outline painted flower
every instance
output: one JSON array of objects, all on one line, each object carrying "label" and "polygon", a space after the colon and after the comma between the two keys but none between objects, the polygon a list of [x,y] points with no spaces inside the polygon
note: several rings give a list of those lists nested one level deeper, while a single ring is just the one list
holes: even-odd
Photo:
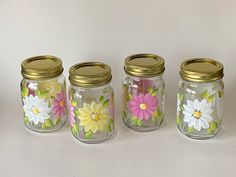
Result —
[{"label": "painted flower", "polygon": [[53,101],[53,105],[52,110],[54,117],[60,117],[65,115],[66,109],[66,96],[64,91],[61,91],[60,93],[56,95],[56,97]]},{"label": "painted flower", "polygon": [[31,90],[36,90],[37,89],[37,85],[39,84],[31,82],[28,84],[28,88]]},{"label": "painted flower", "polygon": [[154,112],[157,108],[158,102],[155,96],[153,96],[150,94],[142,94],[142,93],[137,96],[133,96],[132,100],[129,103],[129,108],[131,111],[133,115],[142,120],[147,120],[152,116]]},{"label": "painted flower", "polygon": [[58,92],[60,92],[62,88],[62,84],[61,84],[56,80],[52,80],[45,82],[46,81],[38,83],[38,89],[41,91],[48,91],[49,93],[49,95],[56,96]]},{"label": "painted flower", "polygon": [[29,118],[29,121],[33,121],[36,126],[39,122],[41,123],[44,123],[44,120],[50,118],[49,114],[51,109],[50,108],[48,102],[44,101],[46,100],[41,99],[37,96],[34,96],[30,95],[29,97],[25,97],[25,99],[23,99],[23,107],[25,114],[25,116]]},{"label": "painted flower", "polygon": [[138,91],[140,93],[145,93],[147,91],[148,87],[153,86],[153,81],[152,80],[142,79],[140,80],[134,80],[134,85],[137,85]]},{"label": "painted flower", "polygon": [[70,100],[69,103],[69,112],[70,124],[72,128],[74,124],[75,123],[75,119],[74,108]]},{"label": "painted flower", "polygon": [[198,131],[202,130],[200,128],[207,129],[209,128],[209,121],[210,123],[213,119],[211,115],[211,113],[214,111],[210,108],[212,108],[212,104],[207,102],[206,98],[201,101],[199,101],[196,99],[193,101],[187,100],[187,104],[185,104],[183,105],[184,109],[183,113],[184,115],[184,122],[188,123],[188,127],[194,126],[193,127]]},{"label": "painted flower", "polygon": [[79,110],[80,114],[78,118],[80,119],[80,125],[85,127],[84,128],[85,132],[87,132],[91,130],[94,133],[98,131],[98,130],[103,131],[108,124],[110,119],[109,113],[107,109],[103,107],[103,106],[101,103],[97,104],[97,103],[93,101],[91,104],[84,103],[82,108],[79,108]]}]

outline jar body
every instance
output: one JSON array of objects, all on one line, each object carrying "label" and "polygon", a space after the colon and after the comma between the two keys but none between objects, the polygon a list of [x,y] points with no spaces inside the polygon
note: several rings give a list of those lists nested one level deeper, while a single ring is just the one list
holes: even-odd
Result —
[{"label": "jar body", "polygon": [[224,85],[221,79],[211,83],[197,83],[186,81],[181,79],[179,82],[179,85],[177,97],[177,125],[180,131],[189,137],[196,139],[205,139],[210,138],[216,135],[220,131],[222,122],[223,112],[223,101]]},{"label": "jar body", "polygon": [[76,138],[82,142],[89,143],[98,143],[104,141],[110,137],[113,133],[114,129],[114,93],[110,83],[101,87],[89,88],[79,87],[72,85],[70,86],[69,93],[69,112],[71,131]]},{"label": "jar body", "polygon": [[67,109],[66,88],[66,84],[64,75],[59,75],[59,76],[51,79],[39,80],[33,80],[23,79],[21,83],[21,91],[23,108],[24,116],[24,123],[26,127],[34,131],[43,132],[49,132],[54,131],[62,127],[65,122],[67,118]]},{"label": "jar body", "polygon": [[136,77],[128,75],[126,75],[123,80],[123,120],[126,126],[136,131],[150,131],[154,130],[158,128],[162,122],[164,118],[165,91],[165,84],[164,80],[163,75],[147,78]]}]

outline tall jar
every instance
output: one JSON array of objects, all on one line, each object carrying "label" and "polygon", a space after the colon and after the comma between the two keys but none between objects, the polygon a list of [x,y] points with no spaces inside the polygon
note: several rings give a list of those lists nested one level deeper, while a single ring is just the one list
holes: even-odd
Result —
[{"label": "tall jar", "polygon": [[138,54],[127,57],[125,60],[124,70],[126,74],[123,79],[123,120],[125,125],[130,128],[136,131],[151,131],[156,129],[160,126],[163,121],[164,116],[165,88],[165,83],[163,75],[165,69],[164,64],[164,60],[162,57],[152,54]]},{"label": "tall jar", "polygon": [[82,142],[87,143],[98,143],[107,140],[113,134],[114,128],[114,93],[111,84],[112,77],[111,72],[111,68],[106,64],[99,62],[86,62],[84,63],[80,63],[75,65],[70,68],[70,74],[69,78],[71,85],[69,89],[69,108],[70,124],[72,133],[76,138]]},{"label": "tall jar", "polygon": [[62,127],[65,122],[67,118],[67,114],[66,87],[65,78],[62,74],[63,71],[62,62],[59,58],[52,56],[37,56],[24,60],[21,65],[23,79],[21,83],[21,91],[23,107],[24,119],[24,123],[26,127],[34,131],[41,132],[49,132],[54,131]]},{"label": "tall jar", "polygon": [[223,101],[224,85],[222,80],[223,76],[223,65],[219,62],[211,59],[200,58],[196,59],[191,59],[184,61],[181,65],[179,86],[177,98],[177,125],[180,131],[187,136],[196,139],[206,139],[210,138],[214,136],[220,131],[221,127],[222,120],[223,114]]}]

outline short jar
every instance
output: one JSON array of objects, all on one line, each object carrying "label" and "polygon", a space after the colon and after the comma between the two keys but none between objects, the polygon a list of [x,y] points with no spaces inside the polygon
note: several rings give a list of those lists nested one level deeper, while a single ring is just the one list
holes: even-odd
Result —
[{"label": "short jar", "polygon": [[71,131],[76,138],[82,142],[87,143],[99,143],[108,139],[113,134],[114,128],[114,94],[113,89],[111,85],[112,76],[111,72],[111,68],[107,64],[99,62],[85,62],[74,65],[70,69],[70,74],[69,78],[71,85],[69,89],[69,112]]},{"label": "short jar", "polygon": [[163,121],[164,117],[165,95],[165,83],[163,75],[165,68],[164,64],[164,60],[162,57],[152,54],[136,54],[126,58],[124,67],[125,75],[123,79],[123,121],[126,126],[136,131],[140,131],[142,132],[147,131],[151,131],[156,129],[160,126]]},{"label": "short jar", "polygon": [[223,112],[223,102],[224,84],[222,80],[223,76],[223,65],[219,62],[211,59],[201,58],[192,59],[186,60],[181,64],[181,68],[180,73],[181,78],[179,82],[177,98],[177,124],[178,128],[182,133],[191,138],[196,139],[207,139],[213,137],[220,131],[222,122]]},{"label": "short jar", "polygon": [[56,130],[63,126],[67,118],[67,112],[66,89],[66,85],[65,78],[62,73],[63,71],[62,62],[59,58],[52,56],[38,56],[27,59],[22,62],[21,66],[22,70],[21,71],[23,78],[21,82],[21,92],[23,108],[24,118],[24,123],[26,127],[34,131],[41,132],[51,132]]}]

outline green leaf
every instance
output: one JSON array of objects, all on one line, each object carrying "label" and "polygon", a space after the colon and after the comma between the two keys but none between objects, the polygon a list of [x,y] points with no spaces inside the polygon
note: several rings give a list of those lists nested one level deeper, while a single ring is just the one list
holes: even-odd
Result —
[{"label": "green leaf", "polygon": [[138,121],[137,117],[132,117],[130,123],[134,125],[137,125],[137,119]]},{"label": "green leaf", "polygon": [[153,90],[153,88],[152,87],[148,87],[148,93],[151,94],[152,94]]},{"label": "green leaf", "polygon": [[45,124],[45,123],[41,125],[42,130],[43,129],[47,129],[47,126]]},{"label": "green leaf", "polygon": [[214,131],[218,129],[218,125],[215,121],[211,121],[213,122],[210,122],[210,129]]},{"label": "green leaf", "polygon": [[132,95],[129,93],[127,97],[128,97],[128,101],[132,99]]},{"label": "green leaf", "polygon": [[46,127],[50,128],[53,127],[53,123],[51,119],[46,119],[44,123],[46,126]]},{"label": "green leaf", "polygon": [[192,127],[194,126],[188,127],[188,131],[187,129],[188,133],[192,133],[194,129],[194,127]]},{"label": "green leaf", "polygon": [[137,124],[138,126],[142,126],[142,120],[138,119],[137,122]]},{"label": "green leaf", "polygon": [[107,126],[106,124],[105,131],[107,132],[111,132],[112,130],[111,125],[109,123]]},{"label": "green leaf", "polygon": [[73,129],[71,129],[73,134],[75,135],[79,133],[80,130],[77,124],[75,123],[72,128]]},{"label": "green leaf", "polygon": [[59,124],[61,120],[60,121],[60,117],[59,117],[54,120],[56,120],[55,123],[57,126]]},{"label": "green leaf", "polygon": [[219,90],[218,92],[219,98],[223,97],[224,93],[224,91],[223,90]]},{"label": "green leaf", "polygon": [[80,114],[79,110],[77,109],[76,108],[74,112],[76,117],[78,117]]},{"label": "green leaf", "polygon": [[108,99],[104,101],[103,104],[104,107],[108,107],[109,101],[109,99]]},{"label": "green leaf", "polygon": [[102,104],[104,101],[104,96],[100,96],[99,99],[99,100]]},{"label": "green leaf", "polygon": [[176,122],[178,126],[182,125],[182,123],[183,123],[181,118],[179,116],[176,118]]},{"label": "green leaf", "polygon": [[75,106],[73,107],[77,106],[77,101],[76,100],[72,100],[71,102],[72,106]]},{"label": "green leaf", "polygon": [[154,123],[157,122],[157,117],[156,116],[152,116],[152,120]]},{"label": "green leaf", "polygon": [[24,123],[28,123],[29,122],[29,118],[25,116],[24,119]]},{"label": "green leaf", "polygon": [[179,101],[183,101],[182,100],[184,96],[184,94],[182,94],[178,93],[177,98]]},{"label": "green leaf", "polygon": [[210,96],[209,96],[207,100],[208,100],[209,103],[212,103],[214,101],[215,95],[214,94]]},{"label": "green leaf", "polygon": [[49,95],[49,91],[40,91],[40,93],[39,97],[42,98],[47,98]]},{"label": "green leaf", "polygon": [[22,87],[21,93],[23,97],[24,97],[28,96],[29,92],[29,89],[26,87]]},{"label": "green leaf", "polygon": [[204,99],[208,99],[208,98],[210,95],[207,89],[203,92],[202,91],[201,97]]},{"label": "green leaf", "polygon": [[214,129],[213,131],[210,127],[207,131],[209,135],[213,134],[214,133]]},{"label": "green leaf", "polygon": [[126,117],[127,116],[126,111],[123,111],[123,117]]},{"label": "green leaf", "polygon": [[93,135],[92,131],[87,131],[89,132],[85,132],[85,138],[88,139],[92,138],[92,134]]}]

